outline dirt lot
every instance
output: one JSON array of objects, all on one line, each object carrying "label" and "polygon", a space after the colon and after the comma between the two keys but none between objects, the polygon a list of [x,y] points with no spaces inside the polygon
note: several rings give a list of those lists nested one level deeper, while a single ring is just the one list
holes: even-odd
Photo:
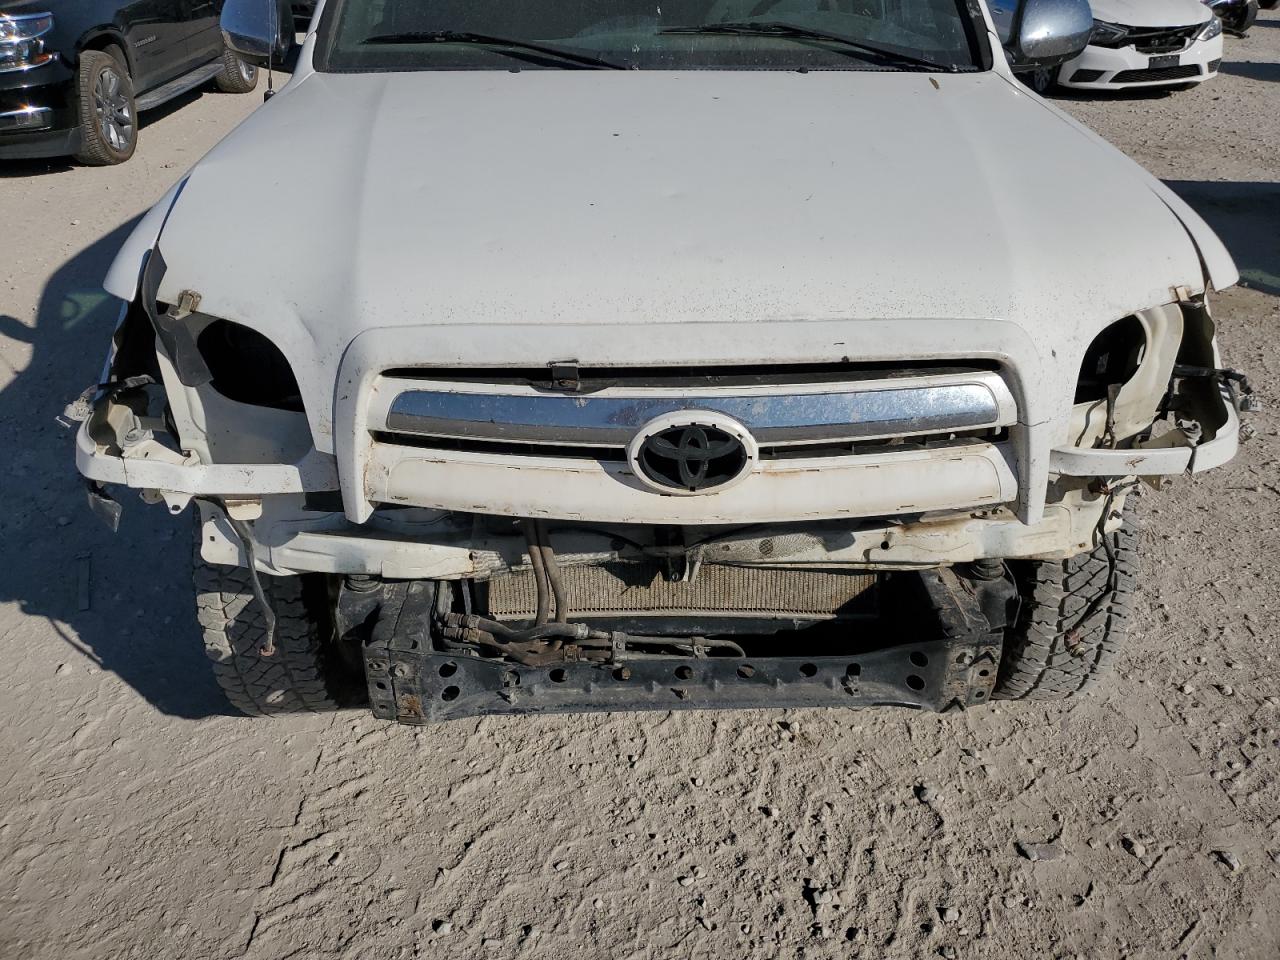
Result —
[{"label": "dirt lot", "polygon": [[[115,538],[87,513],[72,468],[72,435],[54,417],[96,374],[115,310],[97,287],[115,249],[142,211],[259,100],[206,92],[152,118],[133,162],[109,171],[30,163],[0,170],[0,544],[0,956],[7,960],[142,957],[988,957],[1275,958],[1280,952],[1280,687],[1274,643],[1280,579],[1274,557],[1280,520],[1280,446],[1273,412],[1254,417],[1255,434],[1231,467],[1142,499],[1145,593],[1118,683],[1068,706],[1004,706],[945,717],[898,712],[786,711],[485,720],[419,730],[384,725],[361,713],[261,723],[229,715],[211,684],[197,638],[187,583],[189,528],[133,501]],[[1228,39],[1223,77],[1189,93],[1059,102],[1185,194],[1225,236],[1248,283],[1216,301],[1226,353],[1272,398],[1280,382],[1280,14],[1267,12],[1247,40]],[[245,229],[290,230],[282,211],[266,211]],[[1053,859],[1028,861],[1014,842],[1046,844]]]}]

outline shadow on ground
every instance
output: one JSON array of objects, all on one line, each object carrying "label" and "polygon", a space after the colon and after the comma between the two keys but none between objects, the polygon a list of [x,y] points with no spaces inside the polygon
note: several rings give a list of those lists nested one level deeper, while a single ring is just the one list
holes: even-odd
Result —
[{"label": "shadow on ground", "polygon": [[[30,353],[25,365],[10,351],[17,374],[0,393],[0,444],[6,468],[0,472],[0,542],[4,543],[5,566],[0,569],[0,602],[16,602],[25,616],[45,620],[67,646],[66,661],[83,656],[119,676],[161,712],[190,718],[229,713],[207,667],[194,617],[190,579],[191,527],[180,518],[175,522],[124,492],[125,517],[115,536],[89,512],[74,463],[74,431],[57,421],[65,405],[98,379],[120,303],[100,289],[114,255],[137,221],[123,224],[67,260],[50,277],[42,294],[34,328],[16,317],[0,312],[0,337],[28,345]],[[46,642],[45,631],[32,629],[33,639],[14,642]]]},{"label": "shadow on ground", "polygon": [[1280,63],[1243,61],[1234,62],[1224,61],[1219,68],[1220,72],[1259,81],[1270,82],[1280,82]]},{"label": "shadow on ground", "polygon": [[1280,183],[1229,181],[1172,181],[1165,182],[1201,215],[1219,235],[1236,261],[1245,286],[1280,297],[1280,209]]},{"label": "shadow on ground", "polygon": [[1134,87],[1111,90],[1083,90],[1058,86],[1054,86],[1045,98],[1053,101],[1094,103],[1113,101],[1147,101],[1167,99],[1180,91],[1167,87]]}]

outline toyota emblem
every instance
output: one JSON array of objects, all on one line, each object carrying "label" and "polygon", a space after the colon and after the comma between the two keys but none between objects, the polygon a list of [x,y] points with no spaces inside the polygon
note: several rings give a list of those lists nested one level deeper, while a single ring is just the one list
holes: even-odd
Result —
[{"label": "toyota emblem", "polygon": [[629,462],[635,475],[648,485],[664,493],[690,495],[716,492],[742,479],[750,470],[758,455],[754,440],[742,425],[722,415],[706,411],[686,411],[661,417],[647,424],[635,435],[628,449]]}]

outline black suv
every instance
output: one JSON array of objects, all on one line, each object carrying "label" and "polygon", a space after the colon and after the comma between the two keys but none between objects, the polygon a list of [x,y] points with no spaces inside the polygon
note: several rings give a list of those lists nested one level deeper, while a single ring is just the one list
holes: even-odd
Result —
[{"label": "black suv", "polygon": [[134,153],[138,131],[137,115],[212,79],[222,91],[244,93],[256,88],[257,68],[239,60],[224,47],[218,23],[223,0],[0,0],[0,158],[29,158],[73,154],[84,163],[102,165],[124,162]]}]

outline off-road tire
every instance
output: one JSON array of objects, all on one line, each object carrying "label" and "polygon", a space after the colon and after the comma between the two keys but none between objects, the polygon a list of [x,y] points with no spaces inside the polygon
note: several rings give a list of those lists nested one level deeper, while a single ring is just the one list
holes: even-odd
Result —
[{"label": "off-road tire", "polygon": [[240,94],[252,92],[258,86],[259,76],[258,68],[243,61],[229,49],[224,49],[222,56],[222,70],[214,77],[217,88],[222,92]]},{"label": "off-road tire", "polygon": [[[80,54],[76,77],[78,121],[81,145],[75,156],[78,161],[86,165],[101,166],[118,164],[126,161],[135,153],[138,133],[137,113],[131,79],[123,55],[114,47],[103,51],[87,50]],[[99,79],[110,72],[118,79],[120,99],[128,113],[130,135],[120,145],[113,145],[104,133],[98,111],[97,98]]]},{"label": "off-road tire", "polygon": [[1131,505],[1124,512],[1122,526],[1107,535],[1115,558],[1114,593],[1110,590],[1111,566],[1103,545],[1065,561],[1022,561],[1009,564],[1019,588],[1021,603],[1016,623],[1008,632],[994,697],[1001,699],[1053,700],[1065,698],[1086,690],[1109,672],[1116,654],[1125,639],[1137,578],[1136,521]]},{"label": "off-road tire", "polygon": [[252,590],[249,572],[244,568],[207,564],[197,554],[194,564],[197,615],[217,683],[233,706],[249,716],[332,711],[347,703],[340,666],[329,648],[331,634],[323,600],[328,591],[323,579],[312,576],[261,577],[264,591],[277,619],[275,654],[267,658],[259,651],[265,635],[265,622]]}]

